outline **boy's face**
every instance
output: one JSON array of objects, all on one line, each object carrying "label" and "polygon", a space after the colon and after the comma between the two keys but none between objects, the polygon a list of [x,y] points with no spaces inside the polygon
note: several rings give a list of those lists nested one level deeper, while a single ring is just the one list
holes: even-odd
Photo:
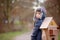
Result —
[{"label": "boy's face", "polygon": [[40,16],[41,12],[36,12],[36,18],[40,18]]}]

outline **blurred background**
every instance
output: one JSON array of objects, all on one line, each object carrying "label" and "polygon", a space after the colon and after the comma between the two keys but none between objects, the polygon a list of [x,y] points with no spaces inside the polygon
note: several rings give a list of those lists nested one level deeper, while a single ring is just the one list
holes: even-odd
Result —
[{"label": "blurred background", "polygon": [[[40,6],[45,7],[47,12],[46,15],[47,16],[52,16],[58,25],[60,26],[60,0],[0,0],[0,40],[11,40],[12,37],[17,35],[20,34],[27,32],[32,30],[33,26],[33,21],[32,18],[33,20],[34,11],[35,7]],[[7,35],[8,35],[8,36],[7,37]],[[60,40],[60,39],[59,38],[59,40]]]}]

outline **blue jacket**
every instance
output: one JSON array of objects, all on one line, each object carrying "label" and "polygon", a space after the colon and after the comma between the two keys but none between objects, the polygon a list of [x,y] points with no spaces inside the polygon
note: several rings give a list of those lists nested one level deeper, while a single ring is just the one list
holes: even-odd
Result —
[{"label": "blue jacket", "polygon": [[34,17],[34,20],[36,20],[34,23],[35,28],[36,27],[40,27],[42,23],[46,16],[46,14],[43,10],[42,12],[43,14],[41,19],[36,19],[38,18]]}]

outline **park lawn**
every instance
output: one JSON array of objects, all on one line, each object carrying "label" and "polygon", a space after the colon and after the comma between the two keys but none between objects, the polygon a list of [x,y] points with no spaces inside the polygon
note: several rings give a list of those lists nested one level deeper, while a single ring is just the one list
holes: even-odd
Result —
[{"label": "park lawn", "polygon": [[12,38],[18,35],[20,35],[27,32],[26,30],[24,30],[22,31],[11,32],[5,33],[0,34],[0,40],[12,40]]},{"label": "park lawn", "polygon": [[60,33],[59,31],[58,40],[60,40]]},{"label": "park lawn", "polygon": [[[20,35],[29,31],[25,30],[22,30],[24,31],[20,31],[12,32],[4,33],[0,34],[0,40],[12,40],[12,38],[18,35]],[[59,31],[58,40],[60,40],[60,33]]]}]

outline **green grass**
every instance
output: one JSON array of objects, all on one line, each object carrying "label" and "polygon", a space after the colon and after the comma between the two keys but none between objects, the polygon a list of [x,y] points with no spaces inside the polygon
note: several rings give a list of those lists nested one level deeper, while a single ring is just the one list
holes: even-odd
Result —
[{"label": "green grass", "polygon": [[[25,31],[20,31],[12,32],[4,33],[0,34],[0,40],[12,40],[12,38],[18,35],[20,35],[27,32],[27,30],[23,30]],[[60,40],[60,34],[59,32],[58,39],[59,40]]]},{"label": "green grass", "polygon": [[23,31],[19,31],[13,32],[4,33],[0,34],[0,40],[12,40],[12,38],[18,35],[20,35],[28,31],[24,30]]},{"label": "green grass", "polygon": [[60,33],[59,31],[58,40],[60,40]]}]

